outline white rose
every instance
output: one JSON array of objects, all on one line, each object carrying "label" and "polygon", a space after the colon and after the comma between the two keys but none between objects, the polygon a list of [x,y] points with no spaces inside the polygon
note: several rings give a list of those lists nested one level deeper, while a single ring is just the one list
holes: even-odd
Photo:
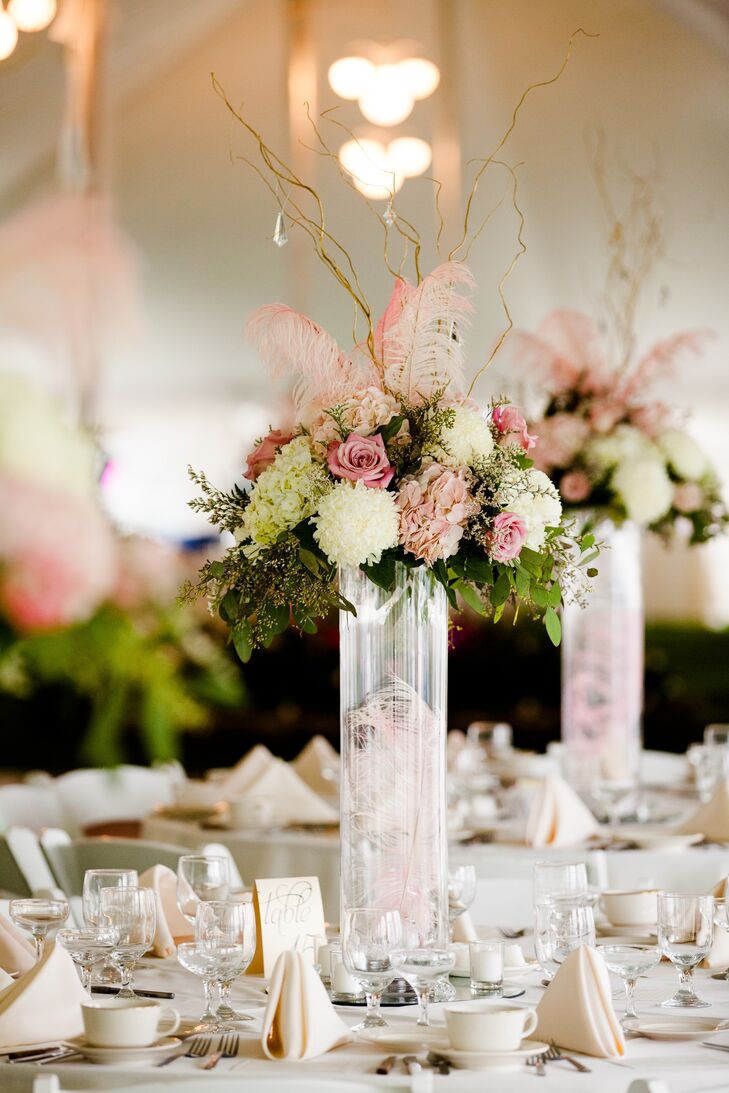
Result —
[{"label": "white rose", "polygon": [[436,446],[430,454],[441,464],[450,467],[470,467],[475,463],[487,461],[493,453],[494,443],[489,425],[478,410],[462,406],[452,407],[455,416],[453,425],[443,430],[441,436],[441,445]]},{"label": "white rose", "polygon": [[539,470],[532,468],[524,471],[511,471],[505,478],[497,498],[504,510],[521,515],[526,522],[528,532],[525,546],[536,551],[542,550],[546,536],[546,528],[558,525],[562,515],[562,506],[559,492],[546,474]]},{"label": "white rose", "polygon": [[705,475],[709,468],[708,460],[699,446],[689,434],[676,429],[669,429],[658,437],[658,444],[665,457],[667,462],[678,477],[690,481],[698,481]]},{"label": "white rose", "polygon": [[645,434],[635,427],[623,423],[617,426],[610,435],[594,437],[587,443],[586,452],[588,460],[600,468],[608,469],[630,459],[654,459],[662,462],[662,456],[658,449]]},{"label": "white rose", "polygon": [[662,518],[671,509],[673,497],[673,486],[664,466],[653,458],[646,460],[628,460],[618,465],[611,479],[611,485],[624,505],[629,518],[639,524],[648,526]]}]

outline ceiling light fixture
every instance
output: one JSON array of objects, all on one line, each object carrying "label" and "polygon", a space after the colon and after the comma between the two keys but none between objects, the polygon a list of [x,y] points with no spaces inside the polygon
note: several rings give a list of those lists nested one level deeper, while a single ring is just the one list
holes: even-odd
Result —
[{"label": "ceiling light fixture", "polygon": [[386,146],[379,141],[365,138],[346,141],[339,150],[339,160],[343,168],[351,175],[355,187],[365,196],[373,200],[387,200],[400,190],[406,178],[418,176],[427,169],[431,161],[431,149],[428,143],[418,138],[405,137],[396,139]]},{"label": "ceiling light fixture", "polygon": [[7,12],[0,8],[0,60],[3,60],[10,56],[14,50],[18,39],[18,30],[16,25]]},{"label": "ceiling light fixture", "polygon": [[407,58],[394,63],[375,64],[364,57],[350,56],[338,60],[330,66],[328,74],[330,86],[339,97],[350,100],[358,100],[360,109],[365,118],[373,124],[384,127],[394,126],[405,120],[413,110],[415,101],[426,98],[434,92],[440,82],[440,72],[435,64],[423,58]]},{"label": "ceiling light fixture", "polygon": [[55,16],[57,8],[57,0],[9,0],[8,7],[8,12],[19,30],[26,32],[35,32],[46,28],[52,21]]}]

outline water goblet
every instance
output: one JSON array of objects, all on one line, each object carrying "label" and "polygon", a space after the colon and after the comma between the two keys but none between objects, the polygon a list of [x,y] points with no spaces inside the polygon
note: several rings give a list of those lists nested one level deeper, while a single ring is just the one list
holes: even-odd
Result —
[{"label": "water goblet", "polygon": [[583,897],[583,902],[588,896],[588,886],[586,866],[584,862],[554,861],[537,861],[534,866],[533,877],[535,906],[540,906],[567,899],[575,899]]},{"label": "water goblet", "polygon": [[67,920],[70,910],[69,903],[66,899],[22,898],[9,901],[9,915],[14,924],[31,932],[35,945],[37,962],[43,957],[47,935],[51,929],[61,926]]},{"label": "water goblet", "polygon": [[70,928],[59,930],[56,940],[69,954],[74,962],[79,968],[82,986],[89,992],[93,967],[109,957],[117,940],[117,934],[112,928],[96,927],[89,927],[80,929]]},{"label": "water goblet", "polygon": [[625,992],[625,1011],[621,1018],[621,1024],[638,1016],[635,1009],[634,995],[637,979],[647,973],[660,962],[661,954],[656,946],[632,944],[601,946],[599,950],[609,971],[619,976],[623,981]]},{"label": "water goblet", "polygon": [[462,865],[448,871],[448,903],[449,925],[451,940],[453,939],[453,930],[456,919],[465,913],[473,903],[476,893],[476,871],[474,865]]},{"label": "water goblet", "polygon": [[128,886],[101,889],[100,912],[107,925],[115,931],[116,937],[110,956],[121,977],[121,987],[117,998],[136,998],[133,985],[134,968],[144,954],[152,947],[156,928],[156,893],[150,889]]},{"label": "water goblet", "polygon": [[199,902],[227,900],[230,892],[230,868],[228,858],[220,856],[184,855],[179,858],[177,872],[177,902],[180,911],[189,922],[195,925]]},{"label": "water goblet", "polygon": [[238,1022],[252,1020],[251,1015],[238,1013],[231,1005],[230,994],[233,981],[250,965],[256,950],[256,925],[254,908],[252,902],[228,901],[203,901],[198,906],[195,935],[197,942],[204,945],[238,947],[240,959],[235,958],[232,952],[220,960],[217,979],[220,995],[220,1000],[216,1015],[219,1022]]},{"label": "water goblet", "polygon": [[[85,871],[83,885],[82,905],[85,924],[89,927],[99,927],[102,923],[99,905],[101,891],[106,888],[121,887],[138,887],[138,872],[133,869],[90,869]],[[110,959],[103,960],[102,968],[96,973],[95,980],[99,984],[112,985],[118,984],[118,974]]]},{"label": "water goblet", "polygon": [[583,946],[595,947],[595,928],[593,908],[585,904],[578,897],[574,900],[563,899],[535,907],[535,952],[546,978],[551,980],[570,952]]},{"label": "water goblet", "polygon": [[402,923],[399,912],[380,908],[359,908],[345,910],[342,939],[342,952],[345,968],[361,985],[365,992],[367,1010],[363,1020],[353,1027],[352,1031],[357,1032],[379,1027],[388,1027],[380,1012],[381,994],[397,975],[402,959]]},{"label": "water goblet", "polygon": [[177,947],[177,960],[183,968],[202,980],[204,993],[205,1006],[203,1014],[190,1031],[196,1033],[208,1033],[216,1031],[218,1027],[217,1008],[215,1001],[215,989],[218,965],[214,949],[206,944],[195,941],[180,943]]},{"label": "water goblet", "polygon": [[679,974],[679,988],[675,995],[661,1004],[665,1007],[692,1008],[704,1007],[710,1004],[699,999],[694,990],[692,978],[694,969],[708,953],[713,942],[714,899],[709,895],[687,895],[661,892],[658,896],[658,945],[662,953],[670,959]]},{"label": "water goblet", "polygon": [[446,948],[435,945],[403,949],[400,973],[411,984],[418,998],[419,1008],[417,1025],[421,1027],[430,1027],[428,1005],[435,987],[435,982],[440,976],[447,975],[455,962],[455,954]]}]

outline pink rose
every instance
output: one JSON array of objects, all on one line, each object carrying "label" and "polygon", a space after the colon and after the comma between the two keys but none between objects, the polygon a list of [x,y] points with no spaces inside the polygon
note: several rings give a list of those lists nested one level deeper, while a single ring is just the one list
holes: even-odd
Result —
[{"label": "pink rose", "polygon": [[662,429],[666,426],[667,420],[670,416],[670,410],[664,403],[656,402],[636,407],[630,413],[630,423],[642,431],[651,438],[655,438]]},{"label": "pink rose", "polygon": [[676,485],[673,496],[673,505],[680,512],[686,514],[692,513],[698,511],[702,506],[705,500],[704,493],[700,485],[694,482],[687,482]]},{"label": "pink rose", "polygon": [[278,449],[289,443],[293,435],[277,429],[270,432],[247,457],[247,468],[244,478],[254,482],[264,470],[274,462]]},{"label": "pink rose", "polygon": [[519,434],[519,441],[524,451],[529,452],[537,442],[537,437],[528,433],[526,420],[516,406],[508,404],[495,407],[492,412],[492,421],[502,436],[507,437],[511,434]]},{"label": "pink rose", "polygon": [[386,488],[394,476],[394,470],[390,465],[381,434],[365,437],[352,432],[344,442],[333,441],[329,444],[327,461],[331,473],[336,477],[362,481],[366,486],[376,488]]},{"label": "pink rose", "polygon": [[560,481],[559,486],[559,490],[564,500],[569,503],[577,503],[586,499],[589,495],[591,491],[591,485],[590,480],[585,472],[577,470],[565,474]]},{"label": "pink rose", "polygon": [[494,562],[507,562],[512,560],[520,554],[526,540],[528,532],[526,521],[521,515],[506,511],[497,515],[485,537],[485,541],[488,553]]},{"label": "pink rose", "polygon": [[445,559],[456,553],[467,521],[479,508],[469,492],[465,472],[462,468],[455,471],[433,462],[417,476],[408,476],[402,481],[396,502],[401,514],[399,540],[404,549],[431,565],[439,559]]}]

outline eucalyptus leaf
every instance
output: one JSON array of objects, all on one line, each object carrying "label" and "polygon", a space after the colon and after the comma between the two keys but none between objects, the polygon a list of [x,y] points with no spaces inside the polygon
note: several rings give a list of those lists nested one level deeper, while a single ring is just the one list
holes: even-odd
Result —
[{"label": "eucalyptus leaf", "polygon": [[559,616],[553,607],[548,607],[544,616],[544,621],[547,632],[550,639],[555,646],[559,646],[561,641],[562,630]]}]

